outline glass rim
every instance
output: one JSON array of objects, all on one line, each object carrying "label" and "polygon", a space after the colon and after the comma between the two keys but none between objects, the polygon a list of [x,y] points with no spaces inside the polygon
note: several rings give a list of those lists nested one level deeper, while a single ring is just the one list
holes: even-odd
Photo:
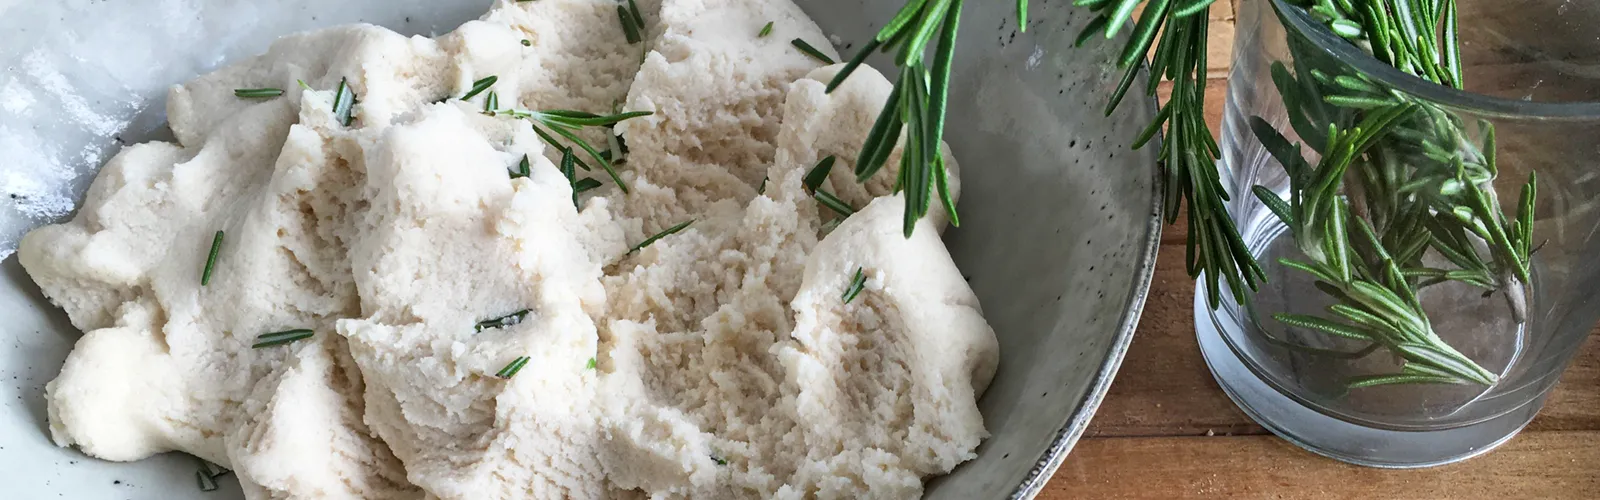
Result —
[{"label": "glass rim", "polygon": [[1383,85],[1428,101],[1471,113],[1490,116],[1568,120],[1600,119],[1600,101],[1571,101],[1551,102],[1528,101],[1492,96],[1433,83],[1395,68],[1362,51],[1321,24],[1312,22],[1301,8],[1282,0],[1268,0],[1278,7],[1279,11],[1289,15],[1279,16],[1292,25],[1292,29],[1307,37],[1316,47],[1327,55],[1359,71]]}]

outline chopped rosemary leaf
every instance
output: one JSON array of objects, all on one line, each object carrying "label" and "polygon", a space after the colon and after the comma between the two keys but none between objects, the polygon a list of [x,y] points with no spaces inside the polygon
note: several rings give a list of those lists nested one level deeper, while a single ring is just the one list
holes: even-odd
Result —
[{"label": "chopped rosemary leaf", "polygon": [[530,309],[524,309],[502,316],[481,321],[475,325],[475,332],[481,332],[488,329],[502,328],[512,326],[521,323],[530,313]]},{"label": "chopped rosemary leaf", "polygon": [[645,28],[645,23],[641,12],[635,0],[627,0],[628,8],[632,15],[636,26],[640,28],[641,30]]},{"label": "chopped rosemary leaf", "polygon": [[843,303],[847,304],[851,302],[864,288],[866,277],[864,273],[864,268],[858,267],[853,277],[851,282],[841,297]]},{"label": "chopped rosemary leaf", "polygon": [[475,81],[469,91],[461,97],[461,100],[466,101],[487,90],[497,82],[497,75],[492,75]]},{"label": "chopped rosemary leaf", "polygon": [[604,152],[606,159],[616,163],[622,163],[626,161],[627,148],[624,140],[613,131],[606,134],[608,145],[610,149]]},{"label": "chopped rosemary leaf", "polygon": [[531,358],[527,356],[520,356],[509,363],[494,375],[502,379],[508,379],[514,376],[529,362]]},{"label": "chopped rosemary leaf", "polygon": [[847,217],[854,214],[855,210],[848,204],[825,190],[818,190],[814,192],[814,198],[820,203],[826,207],[843,216]]},{"label": "chopped rosemary leaf", "polygon": [[336,118],[342,125],[349,126],[353,120],[353,106],[357,101],[356,96],[348,84],[347,79],[342,77],[335,94],[335,98],[333,104],[333,111]]},{"label": "chopped rosemary leaf", "polygon": [[224,237],[224,232],[221,230],[217,230],[214,236],[202,274],[201,285],[206,286],[209,284],[214,268]]},{"label": "chopped rosemary leaf", "polygon": [[293,329],[283,331],[264,334],[258,336],[255,343],[250,347],[255,348],[261,348],[282,345],[309,338],[314,335],[314,331],[310,329]]},{"label": "chopped rosemary leaf", "polygon": [[837,63],[833,59],[811,45],[802,39],[797,38],[790,41],[792,45],[802,52],[826,64],[830,65]]},{"label": "chopped rosemary leaf", "polygon": [[483,112],[491,116],[494,116],[497,109],[499,109],[497,92],[490,90],[487,95],[484,104],[484,108]]},{"label": "chopped rosemary leaf", "polygon": [[284,92],[282,89],[274,88],[250,88],[246,89],[235,89],[235,93],[236,97],[247,98],[264,98],[281,96]]},{"label": "chopped rosemary leaf", "polygon": [[766,189],[769,178],[768,177],[764,177],[761,183],[758,188],[758,195],[764,194]]},{"label": "chopped rosemary leaf", "polygon": [[530,177],[531,173],[531,165],[528,155],[524,154],[518,165],[517,170],[510,172],[510,178],[513,179]]},{"label": "chopped rosemary leaf", "polygon": [[724,459],[714,455],[709,456],[713,462],[720,466],[725,466],[728,462]]},{"label": "chopped rosemary leaf", "polygon": [[196,472],[196,476],[199,489],[204,492],[209,492],[217,490],[218,486],[213,477],[209,476],[205,471],[197,470]]},{"label": "chopped rosemary leaf", "polygon": [[638,25],[636,25],[634,17],[629,13],[627,8],[620,5],[616,7],[619,19],[623,28],[627,42],[630,44],[636,44],[642,41]]},{"label": "chopped rosemary leaf", "polygon": [[816,192],[824,180],[826,180],[836,160],[835,155],[829,155],[818,162],[811,170],[807,172],[803,179],[803,185],[806,191],[811,192]]},{"label": "chopped rosemary leaf", "polygon": [[660,239],[678,232],[688,227],[695,220],[689,220],[668,228],[648,238],[631,248],[627,253],[633,253],[647,247]]},{"label": "chopped rosemary leaf", "polygon": [[[519,119],[529,119],[533,124],[532,129],[546,143],[552,147],[565,148],[550,131],[583,149],[585,153],[599,163],[625,195],[631,192],[615,169],[609,159],[576,134],[577,129],[587,126],[611,126],[624,120],[654,114],[647,111],[638,111],[604,116],[586,112],[570,110],[555,110],[531,111],[516,109],[499,110],[497,114]],[[576,164],[585,170],[590,169],[580,158]],[[626,149],[626,142],[618,142],[625,153]]]},{"label": "chopped rosemary leaf", "polygon": [[585,369],[592,370],[596,369],[597,365],[597,359],[594,357],[592,357],[587,360],[586,364]]},{"label": "chopped rosemary leaf", "polygon": [[580,193],[600,187],[603,183],[593,178],[584,178],[574,182],[573,187],[575,193]]},{"label": "chopped rosemary leaf", "polygon": [[304,90],[313,90],[303,79],[297,79],[297,84]]},{"label": "chopped rosemary leaf", "polygon": [[771,34],[774,27],[774,21],[768,21],[758,33],[758,37],[766,37]]},{"label": "chopped rosemary leaf", "polygon": [[526,39],[522,39],[524,40],[521,40],[521,44],[526,47],[530,47],[532,45],[531,40]]},{"label": "chopped rosemary leaf", "polygon": [[202,459],[200,461],[200,471],[213,478],[223,476],[233,471],[212,462]]}]

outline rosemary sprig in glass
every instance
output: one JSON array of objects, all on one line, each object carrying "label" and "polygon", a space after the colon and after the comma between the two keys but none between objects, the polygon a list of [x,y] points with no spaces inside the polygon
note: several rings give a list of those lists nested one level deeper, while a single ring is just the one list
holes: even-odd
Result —
[{"label": "rosemary sprig in glass", "polygon": [[[1275,64],[1271,75],[1287,108],[1291,127],[1320,157],[1315,167],[1301,156],[1301,149],[1259,117],[1251,119],[1251,130],[1287,172],[1290,183],[1287,201],[1266,187],[1256,186],[1255,195],[1291,229],[1295,242],[1310,262],[1281,259],[1283,264],[1315,276],[1318,288],[1336,300],[1327,317],[1279,313],[1274,318],[1290,326],[1368,342],[1405,359],[1400,373],[1362,377],[1347,382],[1351,388],[1400,383],[1452,383],[1493,384],[1498,378],[1438,338],[1418,297],[1421,288],[1453,280],[1503,293],[1514,318],[1521,323],[1527,314],[1524,284],[1531,280],[1532,229],[1536,178],[1531,176],[1523,188],[1517,216],[1509,219],[1501,210],[1492,184],[1498,173],[1493,125],[1480,123],[1482,148],[1477,147],[1461,119],[1436,105],[1376,85],[1360,73],[1325,59],[1311,41],[1292,34],[1288,42],[1295,69]],[[1462,85],[1452,0],[1425,5],[1403,0],[1370,0],[1338,3],[1322,0],[1299,2],[1314,19],[1383,62],[1431,82],[1458,88]],[[1456,268],[1426,267],[1423,259],[1430,248]],[[1355,181],[1355,191],[1340,190],[1348,173]],[[1490,256],[1480,256],[1480,245]]]}]

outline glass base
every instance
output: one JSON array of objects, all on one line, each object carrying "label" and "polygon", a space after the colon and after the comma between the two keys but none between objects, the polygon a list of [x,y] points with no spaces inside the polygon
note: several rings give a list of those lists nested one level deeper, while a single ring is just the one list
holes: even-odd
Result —
[{"label": "glass base", "polygon": [[1529,423],[1543,405],[1543,396],[1500,416],[1471,425],[1431,431],[1396,431],[1358,425],[1320,413],[1290,398],[1265,382],[1244,363],[1227,343],[1220,328],[1232,327],[1218,323],[1205,301],[1206,289],[1203,279],[1198,281],[1195,297],[1195,322],[1200,349],[1215,379],[1232,401],[1253,420],[1280,437],[1314,453],[1352,464],[1383,468],[1415,468],[1436,466],[1464,460],[1485,453],[1509,440]]}]

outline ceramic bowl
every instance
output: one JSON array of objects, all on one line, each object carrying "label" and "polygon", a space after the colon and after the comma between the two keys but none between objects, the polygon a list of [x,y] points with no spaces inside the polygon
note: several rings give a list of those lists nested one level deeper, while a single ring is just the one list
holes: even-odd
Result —
[{"label": "ceramic bowl", "polygon": [[[945,235],[954,258],[971,283],[1000,341],[999,372],[979,404],[991,436],[979,449],[978,457],[928,485],[927,499],[1027,498],[1039,491],[1082,433],[1110,384],[1130,340],[1151,278],[1159,237],[1156,147],[1131,150],[1128,144],[1153,116],[1153,101],[1130,98],[1110,117],[1101,112],[1121,76],[1110,62],[1121,43],[1098,43],[1074,50],[1070,44],[1090,16],[1065,2],[1035,2],[1027,31],[1018,30],[1011,2],[967,2],[956,59],[946,138],[963,167],[962,226]],[[362,21],[410,34],[441,34],[487,10],[486,1],[393,0],[321,1],[157,0],[30,2],[0,0],[0,160],[0,369],[0,475],[8,498],[239,498],[236,484],[205,494],[196,488],[194,459],[173,453],[134,463],[109,463],[52,445],[47,435],[43,386],[55,376],[79,333],[44,298],[11,254],[26,229],[67,218],[100,165],[124,144],[163,138],[166,87],[264,50],[279,34]],[[847,55],[895,13],[902,0],[798,0]],[[892,70],[885,59],[871,63]]]}]

